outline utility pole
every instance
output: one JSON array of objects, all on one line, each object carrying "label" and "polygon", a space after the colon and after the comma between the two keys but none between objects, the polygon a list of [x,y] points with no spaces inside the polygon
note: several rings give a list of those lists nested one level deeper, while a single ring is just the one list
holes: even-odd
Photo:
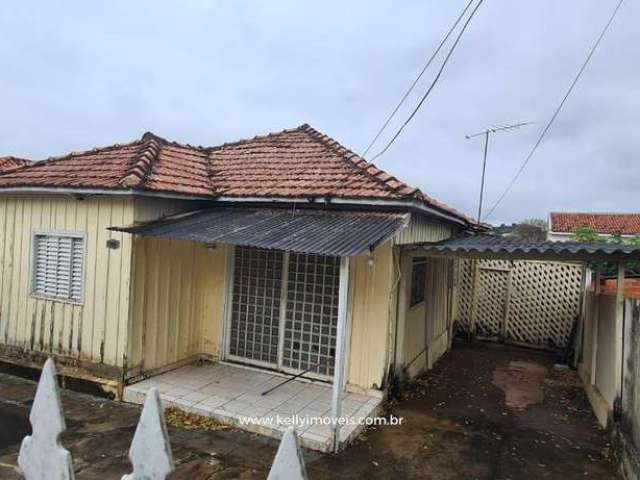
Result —
[{"label": "utility pole", "polygon": [[484,192],[488,147],[490,134],[498,132],[516,129],[525,126],[533,124],[533,122],[520,122],[522,123],[498,125],[470,135],[465,136],[466,139],[471,139],[480,136],[484,136],[484,141],[483,160],[480,190],[478,210],[477,220],[479,224],[481,221]]}]

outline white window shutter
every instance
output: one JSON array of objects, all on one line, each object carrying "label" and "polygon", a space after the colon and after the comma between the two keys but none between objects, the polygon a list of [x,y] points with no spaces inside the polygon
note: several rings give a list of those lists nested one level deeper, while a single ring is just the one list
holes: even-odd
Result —
[{"label": "white window shutter", "polygon": [[84,238],[80,236],[53,234],[36,234],[34,244],[34,263],[33,294],[47,298],[70,301],[78,303],[82,301],[84,256]]}]

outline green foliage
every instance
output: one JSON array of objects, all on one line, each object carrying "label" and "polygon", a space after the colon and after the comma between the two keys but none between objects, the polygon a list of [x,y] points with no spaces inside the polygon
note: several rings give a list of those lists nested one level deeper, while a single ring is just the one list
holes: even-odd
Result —
[{"label": "green foliage", "polygon": [[597,233],[584,226],[579,227],[572,233],[571,238],[572,241],[583,243],[606,243],[606,239]]},{"label": "green foliage", "polygon": [[[640,247],[640,236],[636,236],[631,238],[623,238],[619,233],[608,237],[600,235],[596,232],[582,225],[574,231],[571,236],[572,241],[584,243],[603,243],[615,245],[628,245]],[[599,266],[603,275],[612,276],[616,274],[617,270],[617,266],[608,262],[596,262],[590,267],[594,268]],[[625,263],[625,268],[628,273],[640,274],[640,261],[636,260],[632,260]]]}]

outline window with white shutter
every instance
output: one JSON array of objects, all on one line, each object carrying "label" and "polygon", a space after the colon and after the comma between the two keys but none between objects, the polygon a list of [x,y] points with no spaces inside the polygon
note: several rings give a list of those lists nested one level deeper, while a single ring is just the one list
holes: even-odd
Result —
[{"label": "window with white shutter", "polygon": [[83,298],[84,236],[80,234],[56,233],[35,233],[34,238],[34,251],[33,282],[32,291],[35,296],[77,303],[81,303]]}]

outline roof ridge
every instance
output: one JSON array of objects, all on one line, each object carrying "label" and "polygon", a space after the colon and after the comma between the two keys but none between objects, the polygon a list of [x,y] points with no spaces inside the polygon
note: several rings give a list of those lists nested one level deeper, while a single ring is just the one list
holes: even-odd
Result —
[{"label": "roof ridge", "polygon": [[[347,162],[354,169],[364,174],[384,187],[397,194],[407,197],[413,196],[417,193],[421,193],[419,189],[415,187],[411,187],[394,176],[376,166],[331,137],[319,131],[307,124],[297,127],[319,143],[335,152]],[[399,184],[395,187],[389,184],[388,181],[394,181]],[[402,192],[403,189],[410,189],[410,192]],[[380,178],[380,176],[386,176],[387,178]],[[369,170],[374,169],[375,173]]]},{"label": "roof ridge", "polygon": [[124,176],[118,183],[125,188],[131,188],[140,187],[146,180],[153,168],[153,166],[157,161],[162,146],[168,142],[164,138],[157,136],[150,132],[146,132],[141,139],[142,146],[133,159],[129,168]]},{"label": "roof ridge", "polygon": [[[33,161],[25,158],[17,157],[10,155],[0,157],[0,175],[10,172],[12,173],[23,168],[27,167],[33,163]],[[6,168],[5,165],[10,165]]]},{"label": "roof ridge", "polygon": [[287,129],[283,129],[279,131],[262,134],[251,137],[245,138],[230,142],[225,142],[221,144],[208,147],[204,149],[210,152],[210,153],[227,147],[236,146],[250,143],[252,141],[264,139],[298,131],[302,131],[307,128],[311,128],[306,122],[297,127]]},{"label": "roof ridge", "polygon": [[605,216],[603,215],[612,216],[640,216],[640,212],[588,212],[558,211],[552,211],[548,213],[551,215],[600,215]]},{"label": "roof ridge", "polygon": [[124,147],[132,146],[141,142],[141,139],[137,139],[126,143],[118,143],[102,147],[97,147],[90,149],[79,151],[74,151],[58,156],[51,156],[44,159],[31,161],[26,167],[33,167],[50,164],[69,159],[82,156],[93,153],[100,153]]},{"label": "roof ridge", "polygon": [[141,141],[152,138],[166,145],[173,146],[190,149],[195,149],[203,152],[207,152],[209,148],[201,145],[195,145],[187,143],[183,143],[173,140],[169,140],[166,138],[153,133],[154,132],[147,131],[142,135]]}]

